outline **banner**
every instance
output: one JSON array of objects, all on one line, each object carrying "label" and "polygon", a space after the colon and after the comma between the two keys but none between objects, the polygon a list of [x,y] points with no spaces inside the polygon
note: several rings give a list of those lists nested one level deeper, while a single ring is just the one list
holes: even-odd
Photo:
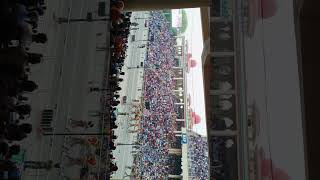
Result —
[{"label": "banner", "polygon": [[181,143],[182,144],[187,144],[187,135],[186,134],[182,134]]}]

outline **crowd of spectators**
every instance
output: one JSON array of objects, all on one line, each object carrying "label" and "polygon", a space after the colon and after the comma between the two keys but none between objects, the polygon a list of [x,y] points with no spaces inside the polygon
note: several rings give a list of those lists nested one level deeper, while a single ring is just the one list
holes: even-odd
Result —
[{"label": "crowd of spectators", "polygon": [[114,134],[114,130],[118,127],[116,123],[116,106],[120,104],[120,97],[119,92],[121,88],[118,83],[124,80],[120,77],[126,74],[122,70],[122,69],[126,55],[127,45],[129,33],[131,12],[123,12],[124,5],[123,1],[119,0],[111,0],[111,28],[110,51],[111,55],[110,58],[110,63],[106,70],[106,75],[104,80],[103,89],[98,88],[92,88],[91,91],[103,91],[102,102],[103,107],[102,122],[104,122],[103,126],[107,135],[103,140],[103,148],[107,147],[107,151],[102,154],[102,158],[104,158],[107,165],[106,174],[103,175],[105,179],[109,179],[112,173],[118,170],[117,164],[113,161],[115,158],[112,153],[116,148],[114,141],[118,137]]},{"label": "crowd of spectators", "polygon": [[188,137],[188,153],[189,171],[189,175],[193,177],[197,177],[198,179],[199,180],[205,180],[209,179],[209,165],[208,148],[208,144],[207,139],[205,139],[199,135],[191,135],[191,133]]},{"label": "crowd of spectators", "polygon": [[168,175],[169,169],[168,165],[170,161],[169,156],[169,151],[170,143],[174,141],[175,137],[174,132],[176,127],[174,118],[176,115],[173,107],[175,99],[172,91],[174,87],[173,80],[173,73],[175,50],[175,40],[172,33],[169,29],[169,25],[160,11],[153,11],[150,13],[149,26],[149,39],[147,55],[145,62],[144,93],[144,100],[146,104],[141,122],[140,129],[138,133],[138,140],[139,148],[135,170],[136,176],[143,179],[158,180],[165,179]]},{"label": "crowd of spectators", "polygon": [[0,179],[9,179],[13,180],[20,179],[20,169],[12,157],[20,153],[20,145],[16,144],[26,138],[32,131],[32,125],[28,121],[31,111],[31,107],[28,103],[28,98],[25,93],[31,93],[39,87],[34,81],[29,80],[29,74],[33,64],[37,64],[41,62],[43,57],[42,54],[29,52],[31,43],[44,43],[48,40],[45,34],[37,32],[39,16],[43,15],[46,8],[44,4],[43,0],[0,0],[0,22],[2,25],[0,29],[0,136]]}]

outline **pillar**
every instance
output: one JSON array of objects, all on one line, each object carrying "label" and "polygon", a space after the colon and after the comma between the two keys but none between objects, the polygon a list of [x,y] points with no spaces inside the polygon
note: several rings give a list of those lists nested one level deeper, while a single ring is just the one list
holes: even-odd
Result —
[{"label": "pillar", "polygon": [[169,150],[169,154],[181,155],[182,154],[182,150],[180,149],[176,149],[170,148]]},{"label": "pillar", "polygon": [[210,92],[210,95],[230,95],[235,94],[235,91],[233,90],[210,90],[209,94]]},{"label": "pillar", "polygon": [[203,68],[205,64],[207,60],[208,59],[210,58],[206,58],[209,56],[210,52],[210,37],[207,38],[209,39],[205,39],[203,51],[201,56]]},{"label": "pillar", "polygon": [[184,103],[175,103],[175,105],[184,105]]},{"label": "pillar", "polygon": [[183,80],[185,78],[173,78],[173,80]]},{"label": "pillar", "polygon": [[178,39],[179,38],[183,38],[185,36],[174,36],[174,38]]},{"label": "pillar", "polygon": [[183,177],[180,175],[174,175],[170,174],[169,173],[168,178],[177,179],[181,179]]},{"label": "pillar", "polygon": [[209,134],[212,136],[236,136],[238,133],[238,131],[226,130],[213,130],[209,131]]},{"label": "pillar", "polygon": [[222,22],[226,21],[226,18],[222,17],[210,17],[210,21],[213,22]]},{"label": "pillar", "polygon": [[126,0],[125,3],[125,10],[128,11],[147,11],[154,10],[173,9],[188,8],[205,7],[209,7],[210,5],[210,0]]},{"label": "pillar", "polygon": [[232,51],[228,52],[211,52],[211,57],[231,57],[235,55],[236,54]]}]

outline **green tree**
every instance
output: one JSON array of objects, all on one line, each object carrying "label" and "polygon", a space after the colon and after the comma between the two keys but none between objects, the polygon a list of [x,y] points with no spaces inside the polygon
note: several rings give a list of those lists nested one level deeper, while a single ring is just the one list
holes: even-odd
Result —
[{"label": "green tree", "polygon": [[180,30],[180,33],[184,33],[186,30],[188,26],[188,20],[187,15],[185,10],[182,10],[182,26]]},{"label": "green tree", "polygon": [[[178,34],[178,28],[174,28],[172,26],[172,15],[171,10],[163,10],[162,12],[166,19],[174,36],[176,36]],[[186,30],[188,26],[188,20],[187,15],[185,10],[182,10],[182,24],[181,28],[179,28],[180,29],[179,33],[184,33]]]}]

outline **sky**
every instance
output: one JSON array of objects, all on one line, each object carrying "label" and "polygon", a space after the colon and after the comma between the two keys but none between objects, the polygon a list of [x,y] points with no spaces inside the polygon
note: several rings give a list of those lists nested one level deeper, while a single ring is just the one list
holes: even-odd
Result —
[{"label": "sky", "polygon": [[197,61],[197,66],[191,70],[187,76],[187,90],[191,97],[191,107],[201,118],[201,123],[197,125],[194,125],[194,131],[200,134],[205,136],[207,135],[206,126],[206,120],[205,111],[204,98],[203,79],[202,66],[201,57],[203,49],[203,43],[202,28],[201,21],[200,8],[193,8],[191,9],[185,9],[187,13],[188,21],[188,26],[186,31],[185,36],[188,41],[189,45],[189,51],[192,55],[192,58]]}]

